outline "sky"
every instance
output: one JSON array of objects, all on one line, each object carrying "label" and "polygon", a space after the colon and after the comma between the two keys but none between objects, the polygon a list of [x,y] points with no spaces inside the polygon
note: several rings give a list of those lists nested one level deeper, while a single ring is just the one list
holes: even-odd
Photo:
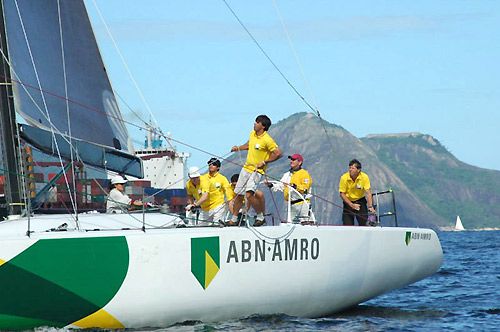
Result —
[{"label": "sky", "polygon": [[[484,168],[500,170],[500,1],[430,0],[355,1],[267,0],[246,1],[225,0],[287,79],[311,105],[318,109],[325,120],[343,127],[359,138],[369,134],[415,132],[432,135],[461,161]],[[122,112],[127,120],[140,124],[134,113],[156,122],[163,132],[170,133],[178,150],[191,153],[189,165],[203,166],[212,155],[226,157],[232,145],[245,143],[257,115],[266,114],[275,122],[298,112],[310,111],[248,35],[222,0],[184,1],[154,0],[85,0],[90,17],[112,85],[122,99]],[[132,127],[129,131],[138,142],[143,140],[144,133]],[[106,30],[107,25],[119,49],[119,54]]]}]

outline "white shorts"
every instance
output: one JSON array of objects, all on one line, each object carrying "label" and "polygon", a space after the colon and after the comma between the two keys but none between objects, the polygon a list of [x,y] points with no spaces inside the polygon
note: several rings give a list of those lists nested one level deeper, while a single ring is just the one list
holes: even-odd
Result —
[{"label": "white shorts", "polygon": [[238,181],[236,185],[234,190],[235,194],[240,195],[244,195],[246,191],[247,192],[250,191],[255,192],[260,181],[262,176],[263,175],[257,172],[248,173],[243,167],[239,175]]},{"label": "white shorts", "polygon": [[208,211],[202,210],[200,208],[198,216],[194,212],[188,211],[186,212],[186,216],[189,224],[194,225],[210,225],[220,220],[224,221],[227,213],[225,202],[219,206]]},{"label": "white shorts", "polygon": [[208,216],[207,221],[211,222],[215,222],[224,221],[227,213],[226,204],[224,203],[217,207],[212,209],[208,211]]}]

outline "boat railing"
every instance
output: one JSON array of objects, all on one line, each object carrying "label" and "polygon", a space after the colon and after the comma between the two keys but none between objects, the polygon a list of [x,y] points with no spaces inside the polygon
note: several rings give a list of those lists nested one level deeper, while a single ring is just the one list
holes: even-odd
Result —
[{"label": "boat railing", "polygon": [[[287,216],[286,223],[294,223],[311,222],[315,222],[315,218],[312,209],[312,205],[310,204],[310,200],[312,196],[310,192],[304,195],[300,193],[297,189],[290,185],[276,180],[268,180],[263,184],[273,187],[278,187],[280,191],[284,190],[286,186],[289,191],[288,198],[286,202],[287,206]],[[293,201],[300,200],[309,203],[309,207],[306,215],[297,215],[292,221],[292,195],[294,199]]]},{"label": "boat railing", "polygon": [[[392,189],[372,193],[373,204],[376,209],[376,217],[377,223],[380,223],[382,218],[392,217],[394,221],[395,226],[398,227],[398,222],[396,208],[395,197],[394,192]],[[388,206],[389,208],[387,211],[383,212],[380,211],[381,203],[381,197],[386,197],[386,195],[389,195],[389,199],[390,201]],[[383,206],[386,207],[386,205]]]}]

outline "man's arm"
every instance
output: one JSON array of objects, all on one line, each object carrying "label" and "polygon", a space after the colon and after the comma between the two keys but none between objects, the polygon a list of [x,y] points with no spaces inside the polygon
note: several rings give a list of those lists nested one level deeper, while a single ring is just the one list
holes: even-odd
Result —
[{"label": "man's arm", "polygon": [[257,168],[261,168],[265,166],[265,165],[275,161],[282,157],[282,153],[278,146],[276,149],[272,151],[268,159],[264,161],[260,162],[256,165]]},{"label": "man's arm", "polygon": [[234,146],[231,148],[231,152],[234,152],[242,150],[248,150],[249,148],[249,146],[248,141],[242,145],[238,146]]},{"label": "man's arm", "polygon": [[198,200],[194,202],[194,205],[199,206],[207,200],[209,196],[208,192],[203,192],[201,196]]},{"label": "man's arm", "polygon": [[366,201],[367,199],[367,204],[369,212],[375,213],[375,208],[373,207],[373,203],[372,194],[370,189],[367,189],[365,193]]},{"label": "man's arm", "polygon": [[340,192],[340,196],[344,203],[345,203],[353,209],[355,210],[359,210],[360,209],[360,205],[359,204],[355,204],[350,201],[344,192]]},{"label": "man's arm", "polygon": [[207,200],[208,198],[208,192],[204,192],[197,201],[196,199],[195,201],[194,197],[190,196],[188,196],[188,201],[190,203],[186,206],[185,210],[187,211],[191,211],[193,208],[201,206],[201,204]]}]

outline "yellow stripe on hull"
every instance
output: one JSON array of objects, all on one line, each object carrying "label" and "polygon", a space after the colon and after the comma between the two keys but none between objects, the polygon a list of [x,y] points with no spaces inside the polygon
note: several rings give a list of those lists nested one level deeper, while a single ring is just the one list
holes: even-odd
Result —
[{"label": "yellow stripe on hull", "polygon": [[4,264],[5,263],[7,262],[1,259],[0,260],[0,266]]},{"label": "yellow stripe on hull", "polygon": [[72,325],[82,328],[97,328],[95,327],[102,328],[123,329],[126,327],[110,314],[101,308],[100,310],[80,320],[73,323]]},{"label": "yellow stripe on hull", "polygon": [[212,281],[219,270],[218,266],[208,252],[209,251],[205,251],[206,266],[205,275],[205,290],[211,282]]}]

